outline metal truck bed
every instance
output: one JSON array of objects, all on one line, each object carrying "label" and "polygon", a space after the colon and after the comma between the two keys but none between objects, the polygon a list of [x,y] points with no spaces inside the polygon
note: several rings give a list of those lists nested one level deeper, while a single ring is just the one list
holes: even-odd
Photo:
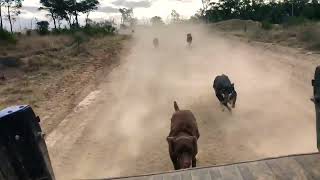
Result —
[{"label": "metal truck bed", "polygon": [[286,156],[282,157],[265,159],[261,160],[237,163],[233,164],[192,169],[179,171],[175,171],[163,173],[129,177],[110,178],[102,179],[94,179],[97,180],[107,180],[111,179],[126,180],[270,180],[274,179],[285,180],[291,180],[295,179],[300,180],[320,180],[320,153],[313,153],[311,154],[305,154]]}]

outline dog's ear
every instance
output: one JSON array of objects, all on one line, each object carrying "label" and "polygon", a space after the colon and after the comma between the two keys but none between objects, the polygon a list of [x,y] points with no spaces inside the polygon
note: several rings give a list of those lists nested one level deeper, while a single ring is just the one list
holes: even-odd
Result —
[{"label": "dog's ear", "polygon": [[180,110],[178,106],[176,101],[174,101],[174,107],[175,111],[179,111]]}]

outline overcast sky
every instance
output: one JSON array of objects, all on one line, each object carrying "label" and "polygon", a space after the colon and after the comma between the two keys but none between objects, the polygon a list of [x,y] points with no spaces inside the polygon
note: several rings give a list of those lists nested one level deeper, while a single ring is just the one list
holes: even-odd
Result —
[{"label": "overcast sky", "polygon": [[[99,21],[100,20],[107,20],[113,18],[119,21],[120,14],[117,10],[121,7],[132,8],[134,9],[134,16],[141,19],[149,18],[155,16],[161,16],[165,20],[168,18],[172,10],[175,9],[183,17],[187,18],[195,14],[197,10],[201,7],[201,0],[99,0],[100,4],[99,9],[94,12],[90,14],[89,18]],[[43,11],[37,11],[40,6],[39,0],[24,0],[23,3],[22,13],[20,14],[18,19],[16,20],[14,29],[18,30],[26,27],[30,28],[31,24],[31,19],[44,20],[51,20],[46,16],[47,12]],[[85,16],[81,16],[79,20],[83,22]]]}]

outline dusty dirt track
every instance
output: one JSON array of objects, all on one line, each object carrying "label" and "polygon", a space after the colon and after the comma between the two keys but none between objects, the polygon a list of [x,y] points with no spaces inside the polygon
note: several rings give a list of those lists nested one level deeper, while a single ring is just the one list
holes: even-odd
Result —
[{"label": "dusty dirt track", "polygon": [[[57,179],[87,178],[97,178],[115,176],[133,175],[171,170],[172,166],[168,153],[166,138],[169,132],[170,118],[173,111],[173,100],[177,101],[181,109],[189,109],[193,111],[197,119],[201,136],[199,142],[198,166],[203,166],[235,162],[296,153],[312,152],[316,150],[315,139],[314,107],[309,99],[311,95],[311,81],[315,66],[318,62],[312,57],[308,57],[295,50],[263,44],[250,44],[234,39],[225,37],[218,33],[210,32],[200,27],[172,27],[154,30],[136,29],[129,55],[122,57],[122,64],[113,70],[109,76],[105,78],[97,90],[93,92],[48,136],[47,141]],[[238,94],[238,101],[235,109],[232,114],[222,111],[216,98],[213,93],[212,82],[215,76],[223,73],[227,74],[235,84]],[[193,49],[187,49],[185,34],[190,32],[194,35]],[[160,41],[160,49],[154,49],[151,42],[154,37],[158,37]]]}]

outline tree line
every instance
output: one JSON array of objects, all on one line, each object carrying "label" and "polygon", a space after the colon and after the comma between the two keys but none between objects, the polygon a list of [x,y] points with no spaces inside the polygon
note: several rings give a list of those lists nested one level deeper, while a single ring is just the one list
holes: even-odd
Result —
[{"label": "tree line", "polygon": [[272,0],[268,1],[260,0],[219,0],[218,2],[214,2],[209,0],[202,0],[203,7],[200,10],[193,18],[201,19],[207,22],[214,22],[231,19],[238,19],[260,21],[267,21],[275,24],[286,23],[290,17],[310,19],[311,20],[320,20],[320,7],[319,0],[284,0],[278,1]]},{"label": "tree line", "polygon": [[[320,0],[267,0],[220,0],[216,1],[210,0],[201,0],[203,7],[193,16],[188,21],[193,21],[202,20],[208,23],[231,19],[238,19],[260,21],[265,21],[278,24],[287,22],[292,17],[296,17],[313,20],[320,20]],[[53,20],[54,29],[60,29],[61,21],[66,21],[69,25],[70,28],[79,27],[79,14],[86,14],[86,25],[89,21],[89,14],[98,8],[99,2],[98,0],[40,0],[41,6],[38,10],[48,12],[48,16]],[[3,30],[3,21],[5,18],[9,22],[11,33],[12,31],[13,22],[20,13],[23,0],[0,0],[0,30]],[[122,8],[118,9],[121,14],[121,25],[133,26],[137,23],[137,19],[133,17],[133,9]],[[173,23],[178,23],[185,22],[175,10],[172,10],[171,17]],[[164,24],[163,20],[159,16],[155,16],[150,19],[151,24]],[[42,22],[40,25],[48,26],[47,23]]]},{"label": "tree line", "polygon": [[[75,0],[40,0],[41,6],[37,9],[41,11],[46,11],[49,13],[47,14],[52,20],[54,25],[54,29],[60,28],[61,21],[64,20],[68,23],[70,27],[79,27],[79,22],[78,18],[80,14],[86,14],[86,22],[87,22],[90,12],[97,9],[99,4],[99,0],[79,0],[81,1]],[[11,34],[13,31],[13,22],[16,18],[21,12],[22,2],[24,0],[0,0],[0,30],[4,30],[4,22],[3,24],[4,19],[8,20],[10,27]],[[41,21],[40,25],[47,24]],[[3,9],[7,13],[4,15]]]},{"label": "tree line", "polygon": [[[59,29],[62,21],[66,21],[70,28],[80,28],[79,19],[79,14],[85,14],[86,16],[85,22],[87,27],[89,23],[101,26],[102,23],[93,23],[89,18],[90,13],[98,8],[99,2],[98,0],[40,0],[41,6],[37,9],[40,11],[44,11],[48,12],[47,16],[51,18],[53,22],[54,30]],[[11,33],[13,33],[12,23],[19,14],[22,6],[22,0],[0,0],[0,30],[4,30],[3,23],[4,19],[8,20],[10,27]],[[126,27],[135,25],[137,23],[137,19],[134,17],[132,8],[120,8],[119,11],[121,14],[121,25]],[[47,31],[49,24],[47,21],[41,21],[37,23],[39,30],[44,33]],[[113,21],[108,23],[104,22],[102,24],[106,24],[113,25],[114,23]],[[2,11],[6,8],[6,16]]]}]

